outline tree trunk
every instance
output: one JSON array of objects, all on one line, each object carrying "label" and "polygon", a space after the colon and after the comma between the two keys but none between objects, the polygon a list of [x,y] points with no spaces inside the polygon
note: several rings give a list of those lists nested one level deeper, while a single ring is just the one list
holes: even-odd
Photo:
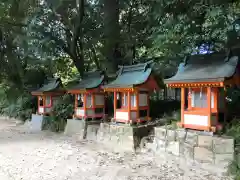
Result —
[{"label": "tree trunk", "polygon": [[91,58],[93,58],[93,62],[94,62],[97,68],[97,70],[101,70],[101,66],[97,57],[96,52],[94,45],[93,46],[91,49],[91,52],[93,57]]},{"label": "tree trunk", "polygon": [[121,55],[120,50],[120,35],[119,16],[119,0],[103,0],[104,6],[104,35],[105,39],[104,46],[104,54],[106,59],[104,64],[105,64],[106,69],[107,73],[115,73],[118,68],[118,66],[120,62]]},{"label": "tree trunk", "polygon": [[72,56],[72,59],[74,63],[74,64],[78,71],[81,77],[83,76],[85,70],[84,67],[85,69],[84,65],[84,61],[83,57],[77,57],[77,55],[74,59]]}]

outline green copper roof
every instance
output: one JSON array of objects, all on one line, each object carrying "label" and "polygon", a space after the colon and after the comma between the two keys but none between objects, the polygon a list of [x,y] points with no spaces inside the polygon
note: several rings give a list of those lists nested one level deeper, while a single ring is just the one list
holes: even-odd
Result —
[{"label": "green copper roof", "polygon": [[104,86],[104,88],[108,88],[127,87],[133,87],[133,86],[142,84],[146,82],[152,71],[152,65],[153,61],[149,61],[149,62],[139,64],[128,66],[120,66],[120,69],[118,75],[116,79],[110,83]]},{"label": "green copper roof", "polygon": [[216,53],[199,55],[194,55],[189,57],[185,59],[185,62],[180,64],[177,73],[172,77],[163,81],[166,83],[182,83],[189,82],[187,83],[196,82],[209,82],[222,81],[226,78],[232,77],[235,73],[238,62],[238,56],[236,56],[232,54],[227,54],[224,52],[220,52]]},{"label": "green copper roof", "polygon": [[105,78],[105,77],[104,73],[99,71],[94,71],[96,72],[91,72],[85,73],[82,79],[77,82],[77,85],[73,86],[74,87],[69,88],[69,90],[73,90],[88,89],[96,88],[102,84]]},{"label": "green copper roof", "polygon": [[47,81],[42,87],[35,91],[36,92],[52,92],[60,90],[63,90],[63,86],[60,78],[49,78]]}]

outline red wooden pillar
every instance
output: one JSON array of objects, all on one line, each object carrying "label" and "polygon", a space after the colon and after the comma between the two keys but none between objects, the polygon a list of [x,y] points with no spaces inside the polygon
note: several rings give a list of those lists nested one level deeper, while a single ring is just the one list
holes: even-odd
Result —
[{"label": "red wooden pillar", "polygon": [[137,121],[140,120],[139,113],[139,94],[138,89],[135,94],[136,94],[136,117]]},{"label": "red wooden pillar", "polygon": [[77,117],[77,112],[78,102],[78,98],[79,94],[75,94],[75,100],[74,113],[73,118],[76,117]]},{"label": "red wooden pillar", "polygon": [[227,109],[227,99],[226,101],[227,94],[227,90],[225,86],[224,88],[224,123],[226,123],[227,117],[227,112],[228,114]]},{"label": "red wooden pillar", "polygon": [[130,122],[131,118],[131,94],[132,93],[128,92],[128,97],[127,95],[128,99],[128,122]]},{"label": "red wooden pillar", "polygon": [[87,112],[86,113],[87,109],[86,107],[87,103],[87,96],[85,92],[84,94],[83,106],[84,112],[84,118],[86,118]]},{"label": "red wooden pillar", "polygon": [[211,87],[207,87],[207,107],[208,121],[208,129],[210,132],[211,128]]},{"label": "red wooden pillar", "polygon": [[40,100],[41,96],[38,96],[38,104],[37,113],[40,114],[39,110],[40,106]]},{"label": "red wooden pillar", "polygon": [[181,88],[181,120],[180,127],[183,127],[184,125],[184,116],[185,102],[185,88]]},{"label": "red wooden pillar", "polygon": [[187,97],[188,101],[188,110],[191,110],[192,108],[191,100],[192,98],[192,90],[190,87],[188,90],[188,99]]},{"label": "red wooden pillar", "polygon": [[93,93],[91,94],[92,100],[92,107],[94,111],[95,109],[95,94]]},{"label": "red wooden pillar", "polygon": [[43,113],[42,113],[44,116],[45,112],[45,108],[46,100],[46,96],[45,95],[41,98],[43,98]]},{"label": "red wooden pillar", "polygon": [[117,102],[117,93],[118,92],[114,91],[114,120],[116,120],[116,116]]},{"label": "red wooden pillar", "polygon": [[106,108],[105,110],[106,106],[106,100],[105,95],[106,94],[102,93],[99,95],[103,95],[104,99],[103,104],[104,105],[103,108],[103,115],[105,119],[106,116]]},{"label": "red wooden pillar", "polygon": [[150,99],[149,92],[147,92],[147,120],[150,120]]},{"label": "red wooden pillar", "polygon": [[218,115],[219,111],[218,109],[219,99],[219,89],[217,88],[215,88],[215,92],[214,96],[215,94],[214,101],[214,108],[216,111],[216,125],[218,125],[219,121],[219,113]]}]

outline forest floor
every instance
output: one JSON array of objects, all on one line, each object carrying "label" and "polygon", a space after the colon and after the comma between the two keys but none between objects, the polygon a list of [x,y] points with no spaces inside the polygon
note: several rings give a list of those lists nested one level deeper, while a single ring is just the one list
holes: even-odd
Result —
[{"label": "forest floor", "polygon": [[49,132],[31,133],[27,130],[26,125],[17,125],[13,120],[0,120],[0,180],[149,180],[189,180],[226,180],[230,177],[224,177],[221,170],[215,167],[211,167],[207,165],[201,165],[195,162],[187,162],[178,158],[165,154],[160,157],[156,158],[151,153],[141,154],[114,152],[103,145],[98,143],[87,141],[81,141],[74,137],[67,137],[62,134],[58,134]]}]

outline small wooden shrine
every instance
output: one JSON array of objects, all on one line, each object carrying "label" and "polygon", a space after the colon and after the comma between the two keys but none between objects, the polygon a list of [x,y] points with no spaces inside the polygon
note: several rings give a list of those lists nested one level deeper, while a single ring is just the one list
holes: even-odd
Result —
[{"label": "small wooden shrine", "polygon": [[89,72],[84,74],[83,78],[79,81],[77,85],[68,90],[68,93],[74,94],[75,96],[75,109],[74,118],[83,119],[91,119],[104,118],[105,114],[105,97],[104,92],[102,88],[102,86],[106,78],[106,77],[103,72],[97,71],[95,72]]},{"label": "small wooden shrine", "polygon": [[159,90],[159,86],[156,80],[153,75],[153,71],[152,67],[153,63],[150,61],[145,63],[128,66],[120,66],[117,78],[112,82],[104,87],[104,91],[109,92],[114,92],[114,122],[133,123],[138,123],[150,120],[149,113],[149,93],[155,90]]},{"label": "small wooden shrine", "polygon": [[238,56],[233,55],[235,50],[227,52],[221,52],[209,54],[195,55],[190,56],[185,58],[185,61],[179,65],[178,71],[174,76],[170,78],[165,80],[166,85],[170,88],[181,88],[181,121],[179,125],[180,127],[198,130],[210,131],[214,132],[218,129],[221,129],[221,126],[219,122],[220,119],[224,119],[226,112],[226,101],[225,88],[229,86],[235,85],[239,85],[239,65]]},{"label": "small wooden shrine", "polygon": [[33,95],[38,97],[38,107],[37,114],[44,115],[49,115],[52,111],[53,106],[54,102],[58,97],[63,95],[66,92],[63,86],[60,78],[49,78],[43,86],[39,89],[30,93]]}]

